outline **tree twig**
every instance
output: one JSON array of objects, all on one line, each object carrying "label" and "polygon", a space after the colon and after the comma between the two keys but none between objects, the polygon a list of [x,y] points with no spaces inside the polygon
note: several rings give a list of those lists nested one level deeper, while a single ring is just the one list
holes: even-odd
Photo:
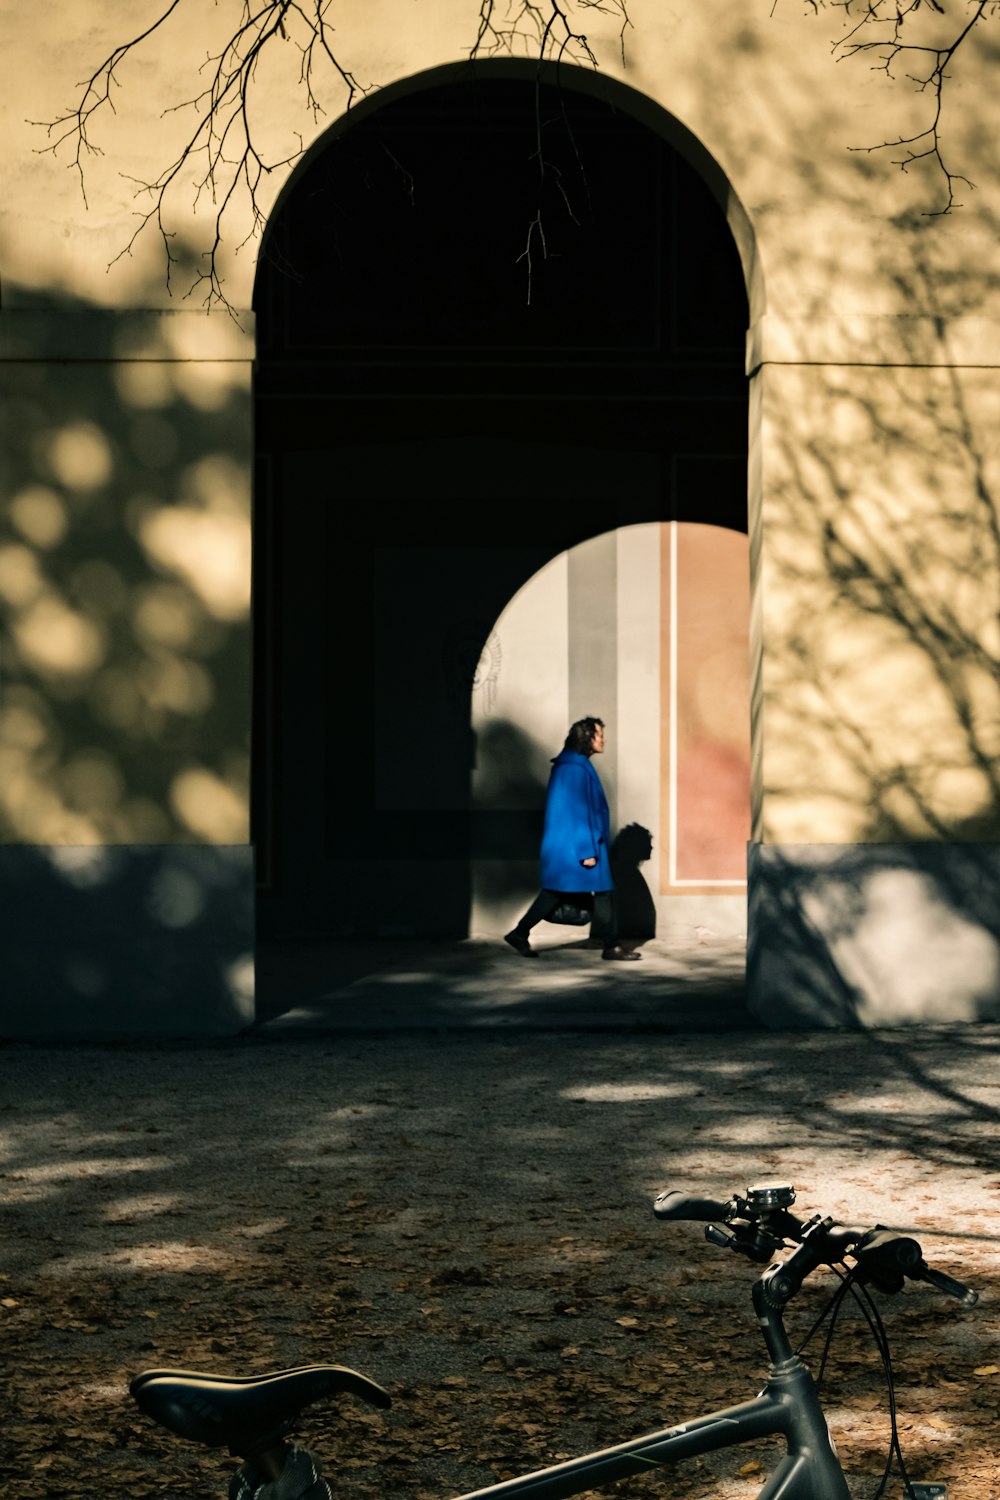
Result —
[{"label": "tree twig", "polygon": [[930,118],[925,128],[868,146],[847,148],[865,154],[903,148],[904,154],[891,160],[905,173],[917,161],[930,161],[944,180],[944,201],[941,207],[925,210],[925,216],[941,216],[963,205],[956,199],[956,185],[961,183],[974,190],[973,182],[946,162],[941,141],[946,87],[955,56],[982,21],[1000,11],[998,0],[969,0],[970,13],[948,41],[938,47],[911,40],[915,18],[922,7],[944,18],[948,14],[941,0],[807,0],[815,14],[826,8],[842,11],[851,25],[831,46],[838,60],[865,55],[875,58],[870,67],[894,80],[901,72],[919,92],[931,95]]}]

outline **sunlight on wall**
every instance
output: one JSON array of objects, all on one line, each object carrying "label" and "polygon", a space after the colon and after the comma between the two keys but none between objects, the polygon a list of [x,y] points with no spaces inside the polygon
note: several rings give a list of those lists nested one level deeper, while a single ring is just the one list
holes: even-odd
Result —
[{"label": "sunlight on wall", "polygon": [[18,545],[0,548],[0,599],[14,609],[22,609],[32,604],[45,587],[38,561],[28,548]]},{"label": "sunlight on wall", "polygon": [[59,544],[65,537],[69,523],[67,509],[56,492],[52,489],[42,485],[30,485],[11,499],[9,511],[11,523],[31,545],[46,550]]},{"label": "sunlight on wall", "polygon": [[763,484],[763,548],[759,583],[764,635],[764,838],[779,845],[1000,837],[1000,662],[995,580],[1000,573],[1000,398],[987,371],[940,369],[774,368],[764,370],[766,460]]},{"label": "sunlight on wall", "polygon": [[94,490],[107,483],[113,473],[113,459],[110,445],[106,436],[94,422],[76,422],[54,432],[48,437],[47,456],[49,465],[59,481],[68,488],[81,491]]},{"label": "sunlight on wall", "polygon": [[31,605],[17,620],[14,627],[14,636],[23,660],[43,677],[52,678],[76,677],[93,672],[105,659],[105,641],[98,625],[81,612],[70,609],[62,600],[53,594],[47,594]]},{"label": "sunlight on wall", "polygon": [[[135,316],[128,325],[106,325],[145,355],[131,364],[40,360],[0,366],[14,440],[7,458],[6,534],[0,532],[0,594],[7,631],[0,682],[0,838],[15,843],[63,844],[246,841],[247,776],[232,766],[245,761],[249,719],[250,508],[248,367],[245,361],[205,360],[197,368],[164,358],[197,346],[247,350],[245,333],[206,330],[190,318]],[[44,341],[62,326],[42,318],[24,326]],[[205,787],[219,787],[216,811],[207,810]],[[188,779],[197,766],[211,783]]]},{"label": "sunlight on wall", "polygon": [[245,794],[205,768],[191,768],[176,776],[170,786],[169,798],[172,809],[186,827],[199,838],[210,843],[226,844],[245,843],[248,836],[248,817]]},{"label": "sunlight on wall", "polygon": [[223,455],[208,455],[184,473],[180,488],[196,503],[144,509],[137,524],[139,538],[151,560],[162,568],[178,575],[193,591],[212,617],[229,622],[247,617],[250,605],[251,536],[247,502],[250,480],[245,468]]},{"label": "sunlight on wall", "polygon": [[54,848],[44,852],[44,856],[64,882],[79,889],[91,888],[101,884],[107,879],[113,867],[114,861],[112,854],[107,848],[98,846],[81,846],[75,847]]},{"label": "sunlight on wall", "polygon": [[224,976],[226,988],[234,1004],[236,1014],[248,1024],[252,1023],[255,1013],[255,985],[256,977],[254,952],[245,952],[226,966]]}]

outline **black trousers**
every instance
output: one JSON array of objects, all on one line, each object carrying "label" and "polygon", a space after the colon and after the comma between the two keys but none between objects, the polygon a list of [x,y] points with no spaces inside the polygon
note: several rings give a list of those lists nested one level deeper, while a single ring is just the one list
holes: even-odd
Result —
[{"label": "black trousers", "polygon": [[[614,890],[593,893],[593,921],[600,934],[605,948],[614,947],[618,941],[617,913]],[[563,899],[563,893],[543,889],[513,930],[526,937],[535,925],[549,916]]]}]

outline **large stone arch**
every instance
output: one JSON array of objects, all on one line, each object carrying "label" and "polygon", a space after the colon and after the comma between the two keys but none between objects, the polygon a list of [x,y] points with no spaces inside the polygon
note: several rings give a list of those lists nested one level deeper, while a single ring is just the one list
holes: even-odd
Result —
[{"label": "large stone arch", "polygon": [[[452,572],[441,571],[450,538],[442,536],[438,559],[432,567],[436,597],[465,588],[468,600],[425,630],[415,599],[405,606],[391,602],[407,589],[406,573],[412,558],[419,550],[420,535],[411,531],[395,549],[390,535],[363,542],[364,568],[382,569],[361,611],[374,611],[375,652],[370,675],[375,684],[371,712],[380,728],[366,755],[325,762],[315,747],[325,731],[317,719],[309,730],[303,718],[294,730],[279,729],[271,777],[261,776],[258,785],[264,800],[256,824],[265,885],[260,904],[265,935],[276,935],[295,917],[315,933],[317,923],[328,922],[336,906],[335,890],[351,889],[360,904],[338,930],[459,935],[468,929],[471,895],[468,879],[469,858],[476,848],[523,855],[524,834],[468,804],[468,780],[474,749],[468,717],[471,673],[492,623],[512,594],[546,561],[589,536],[598,536],[616,525],[656,524],[676,519],[715,521],[746,529],[746,388],[742,361],[746,310],[744,279],[748,272],[754,296],[761,293],[746,217],[723,175],[685,129],[649,100],[643,107],[636,92],[609,81],[564,68],[559,75],[564,97],[572,102],[584,130],[607,131],[607,141],[648,139],[651,158],[670,162],[671,186],[658,186],[654,192],[680,194],[684,213],[700,213],[717,236],[728,279],[714,310],[705,310],[705,332],[691,320],[690,307],[680,304],[672,313],[673,345],[649,359],[666,382],[664,395],[650,390],[640,362],[633,359],[628,377],[637,388],[609,392],[619,407],[596,422],[592,413],[600,411],[580,378],[568,356],[560,379],[570,383],[561,406],[539,380],[537,358],[516,352],[509,357],[534,374],[531,400],[521,402],[516,420],[509,419],[518,395],[501,381],[487,404],[504,406],[508,419],[466,417],[455,426],[459,395],[453,387],[442,399],[450,408],[443,416],[423,389],[403,393],[392,417],[398,428],[389,444],[406,470],[410,496],[425,506],[433,497],[433,464],[449,468],[443,500],[456,506],[452,546]],[[285,189],[268,238],[258,282],[258,431],[260,502],[258,513],[258,577],[266,577],[267,557],[285,557],[286,576],[277,593],[291,590],[293,573],[303,594],[317,596],[324,567],[315,538],[334,512],[320,493],[324,486],[322,466],[316,461],[288,479],[294,446],[313,443],[301,411],[309,400],[319,410],[313,393],[318,382],[333,393],[325,431],[329,432],[336,400],[352,404],[350,436],[333,466],[342,484],[339,499],[344,501],[351,485],[368,486],[362,512],[380,503],[390,528],[409,525],[392,490],[395,478],[376,474],[389,449],[373,424],[374,396],[366,406],[346,384],[342,361],[324,333],[314,348],[310,389],[303,384],[299,362],[303,341],[317,337],[315,330],[327,313],[317,312],[306,328],[300,312],[275,311],[278,298],[293,298],[298,294],[278,282],[278,268],[286,264],[300,239],[287,227],[297,193],[314,204],[322,193],[323,147],[317,143]],[[316,785],[332,776],[339,785],[362,786],[355,804],[367,802],[374,811],[367,821],[339,840],[346,860],[354,862],[349,880],[345,864],[321,877],[314,872],[299,895],[287,900],[289,866],[280,871],[269,860],[287,859],[288,837],[283,835],[285,854],[279,854],[279,837],[264,833],[264,819],[271,817],[273,829],[309,826],[307,801],[295,812],[275,813],[276,801],[286,794],[280,787]],[[527,99],[534,85],[534,69],[516,64],[489,64],[474,69],[446,68],[405,80],[353,112],[353,121],[340,121],[326,141],[327,158],[356,131],[379,126],[394,110],[416,130],[422,100],[467,99],[471,76],[483,98],[512,100],[519,89]],[[411,723],[424,692],[425,730],[433,738],[437,752],[434,771],[422,745],[402,756],[390,743],[394,714]],[[304,638],[281,688],[262,679],[267,663],[258,658],[258,704],[284,690],[287,706],[290,677],[299,672],[298,686],[292,692],[297,704],[305,703],[310,689]],[[528,477],[544,470],[544,490],[552,502],[551,514],[541,516],[509,505]],[[281,519],[292,503],[313,511],[314,542],[302,550]],[[307,775],[288,776],[289,758],[296,755],[292,741],[312,747],[309,754],[318,756]],[[452,878],[445,867],[464,864],[463,890],[456,885],[450,912],[444,892]],[[453,479],[456,464],[476,473],[463,510],[463,490]],[[428,909],[420,913],[422,894],[437,889],[441,914],[436,927]],[[711,317],[726,318],[725,350],[712,346]],[[373,381],[369,360],[351,365],[350,382]],[[468,356],[475,380],[483,382],[481,350],[478,344]],[[390,684],[393,629],[397,632],[399,684]],[[427,857],[427,871],[415,880],[415,850],[439,850]],[[258,724],[258,769],[263,768],[269,730]],[[599,372],[595,379],[608,381],[609,360],[601,354],[587,368]],[[629,242],[631,260],[656,254],[651,246]],[[421,361],[411,352],[392,356],[398,366],[409,360],[410,379]],[[743,271],[730,226],[735,219],[741,225]],[[681,231],[670,228],[670,256],[680,255]],[[482,509],[492,507],[499,519],[492,532],[482,519]],[[481,583],[460,582],[462,572],[478,565]],[[443,726],[449,710],[462,722],[446,734]],[[272,621],[283,612],[279,603],[260,612]],[[614,127],[593,124],[610,116],[610,104],[617,112]],[[299,426],[278,411],[287,414],[288,402],[294,402]],[[617,336],[608,317],[601,335],[611,339]],[[445,776],[439,762],[453,759],[452,772]],[[336,711],[351,713],[349,693]],[[414,763],[421,768],[417,782],[409,783]],[[298,560],[288,572],[289,552],[297,550]],[[357,717],[367,716],[370,705],[362,700]],[[364,907],[372,913],[373,926],[365,928]],[[433,524],[440,527],[446,509],[437,510]],[[348,636],[346,618],[333,631]],[[319,856],[300,854],[300,867]],[[387,332],[379,327],[375,337],[385,343]],[[448,362],[438,351],[436,370]],[[441,673],[454,679],[442,689]],[[632,275],[632,264],[626,259],[624,275]],[[703,239],[709,232],[703,225],[696,231]],[[267,526],[272,528],[273,547],[267,540]],[[648,274],[667,276],[658,266]],[[480,519],[470,519],[470,512],[478,508]],[[313,569],[312,583],[304,578]]]},{"label": "large stone arch", "polygon": [[614,105],[664,139],[691,164],[717,203],[729,227],[741,261],[749,305],[749,326],[753,326],[768,310],[761,254],[753,221],[742,200],[735,180],[729,175],[706,135],[697,135],[667,103],[609,73],[576,65],[512,57],[501,59],[480,59],[473,63],[443,63],[400,77],[366,96],[334,120],[317,128],[317,133],[303,154],[288,168],[275,197],[263,235],[257,246],[254,279],[267,255],[270,235],[288,200],[315,159],[334,141],[396,101],[472,76],[485,80],[519,80],[533,85],[538,80]]}]

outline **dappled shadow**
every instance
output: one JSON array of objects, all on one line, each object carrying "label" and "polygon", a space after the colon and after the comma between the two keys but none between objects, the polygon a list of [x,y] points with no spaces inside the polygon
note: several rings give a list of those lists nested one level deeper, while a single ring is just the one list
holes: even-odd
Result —
[{"label": "dappled shadow", "polygon": [[7,841],[44,844],[246,842],[246,715],[249,690],[249,488],[246,459],[249,418],[249,363],[193,360],[171,338],[183,339],[182,319],[106,312],[68,301],[54,311],[20,291],[15,312],[5,313],[12,343],[21,340],[22,360],[5,364],[7,521],[11,529],[0,550],[0,595],[7,618],[0,816]]},{"label": "dappled shadow", "polygon": [[186,845],[134,848],[94,845],[40,848],[0,846],[0,904],[9,938],[0,950],[6,1003],[0,1016],[0,1037],[58,1037],[69,1040],[175,1035],[213,1035],[242,1030],[254,1018],[253,872],[251,851],[247,847],[195,848]]},{"label": "dappled shadow", "polygon": [[[996,1246],[983,1215],[996,1196],[995,1032],[914,1037],[745,1035],[723,1050],[715,1037],[405,1035],[267,1044],[261,1038],[196,1050],[15,1050],[0,1054],[8,1336],[18,1340],[11,1484],[26,1444],[51,1454],[56,1487],[84,1468],[109,1493],[158,1481],[200,1500],[219,1492],[218,1461],[128,1416],[125,1380],[142,1367],[169,1364],[242,1373],[324,1359],[353,1364],[390,1386],[395,1415],[376,1426],[315,1410],[307,1426],[321,1453],[355,1463],[359,1482],[408,1453],[407,1478],[447,1495],[491,1480],[508,1449],[498,1410],[538,1423],[515,1461],[522,1470],[716,1406],[758,1378],[762,1359],[747,1300],[753,1270],[705,1243],[697,1226],[657,1226],[648,1212],[655,1191],[677,1185],[722,1198],[756,1180],[781,1178],[797,1185],[799,1212],[914,1227],[933,1262],[985,1291],[996,1287]],[[949,1413],[972,1422],[981,1385],[968,1372],[988,1356],[981,1316],[938,1301],[926,1287],[885,1309],[901,1355],[901,1407],[908,1412],[926,1381],[926,1357],[906,1339],[919,1305],[934,1343],[935,1382],[946,1381]],[[876,1362],[852,1373],[843,1406],[878,1386]],[[440,1451],[415,1447],[414,1415],[423,1402]],[[541,1418],[532,1392],[552,1376],[569,1383],[565,1404],[555,1389]],[[623,1410],[601,1390],[627,1367],[631,1399]],[[233,1124],[251,1102],[254,1126],[234,1152]],[[838,1428],[840,1452],[864,1455],[866,1439]],[[52,1432],[51,1392],[59,1396],[66,1441]]]},{"label": "dappled shadow", "polygon": [[770,366],[761,374],[772,438],[758,576],[768,578],[757,739],[763,750],[757,798],[759,849],[754,852],[750,959],[756,1010],[779,1024],[874,1025],[911,1021],[979,1020],[1000,1015],[1000,921],[995,900],[1000,822],[1000,498],[993,454],[995,399],[960,319],[976,313],[998,286],[994,270],[977,266],[958,282],[941,279],[930,230],[913,238],[913,260],[892,277],[914,316],[886,321],[884,345],[868,366],[832,342],[816,365]]},{"label": "dappled shadow", "polygon": [[[946,1044],[954,1061],[947,1071],[938,1066],[940,1035],[914,1041],[908,1035],[880,1033],[871,1038],[872,1055],[883,1060],[887,1085],[895,1094],[886,1110],[886,1098],[881,1099],[883,1138],[945,1165],[970,1160],[982,1173],[995,1174],[1000,1168],[1000,1148],[997,1144],[997,1132],[1000,1125],[1000,1093],[983,1071],[982,1064],[996,1054],[996,1039],[991,1035],[985,1042],[973,1034],[954,1033]],[[926,1100],[922,1119],[906,1104],[906,1094],[915,1090]],[[969,1142],[978,1127],[982,1127],[981,1139],[971,1148]]]},{"label": "dappled shadow", "polygon": [[533,1030],[753,1031],[758,1026],[746,1011],[743,943],[645,944],[642,964],[622,966],[601,961],[600,944],[585,936],[566,941],[570,929],[540,926],[533,936],[540,958],[526,961],[498,939],[455,942],[405,941],[373,943],[270,944],[259,951],[259,1019],[268,1034],[286,1035],[440,1029]]},{"label": "dappled shadow", "polygon": [[0,882],[4,891],[2,1035],[25,1036],[189,1035],[238,1030],[253,1014],[253,859],[248,840],[250,628],[249,360],[244,336],[230,324],[192,327],[193,314],[111,310],[13,288],[13,307],[4,309],[5,529],[0,541],[0,591],[5,641],[0,703]]},{"label": "dappled shadow", "polygon": [[750,937],[747,960],[751,986],[763,998],[756,1010],[770,1025],[847,1026],[994,1020],[1000,1017],[1000,923],[993,900],[1000,863],[991,850],[970,845],[921,843],[835,847],[758,847],[751,850]]}]

